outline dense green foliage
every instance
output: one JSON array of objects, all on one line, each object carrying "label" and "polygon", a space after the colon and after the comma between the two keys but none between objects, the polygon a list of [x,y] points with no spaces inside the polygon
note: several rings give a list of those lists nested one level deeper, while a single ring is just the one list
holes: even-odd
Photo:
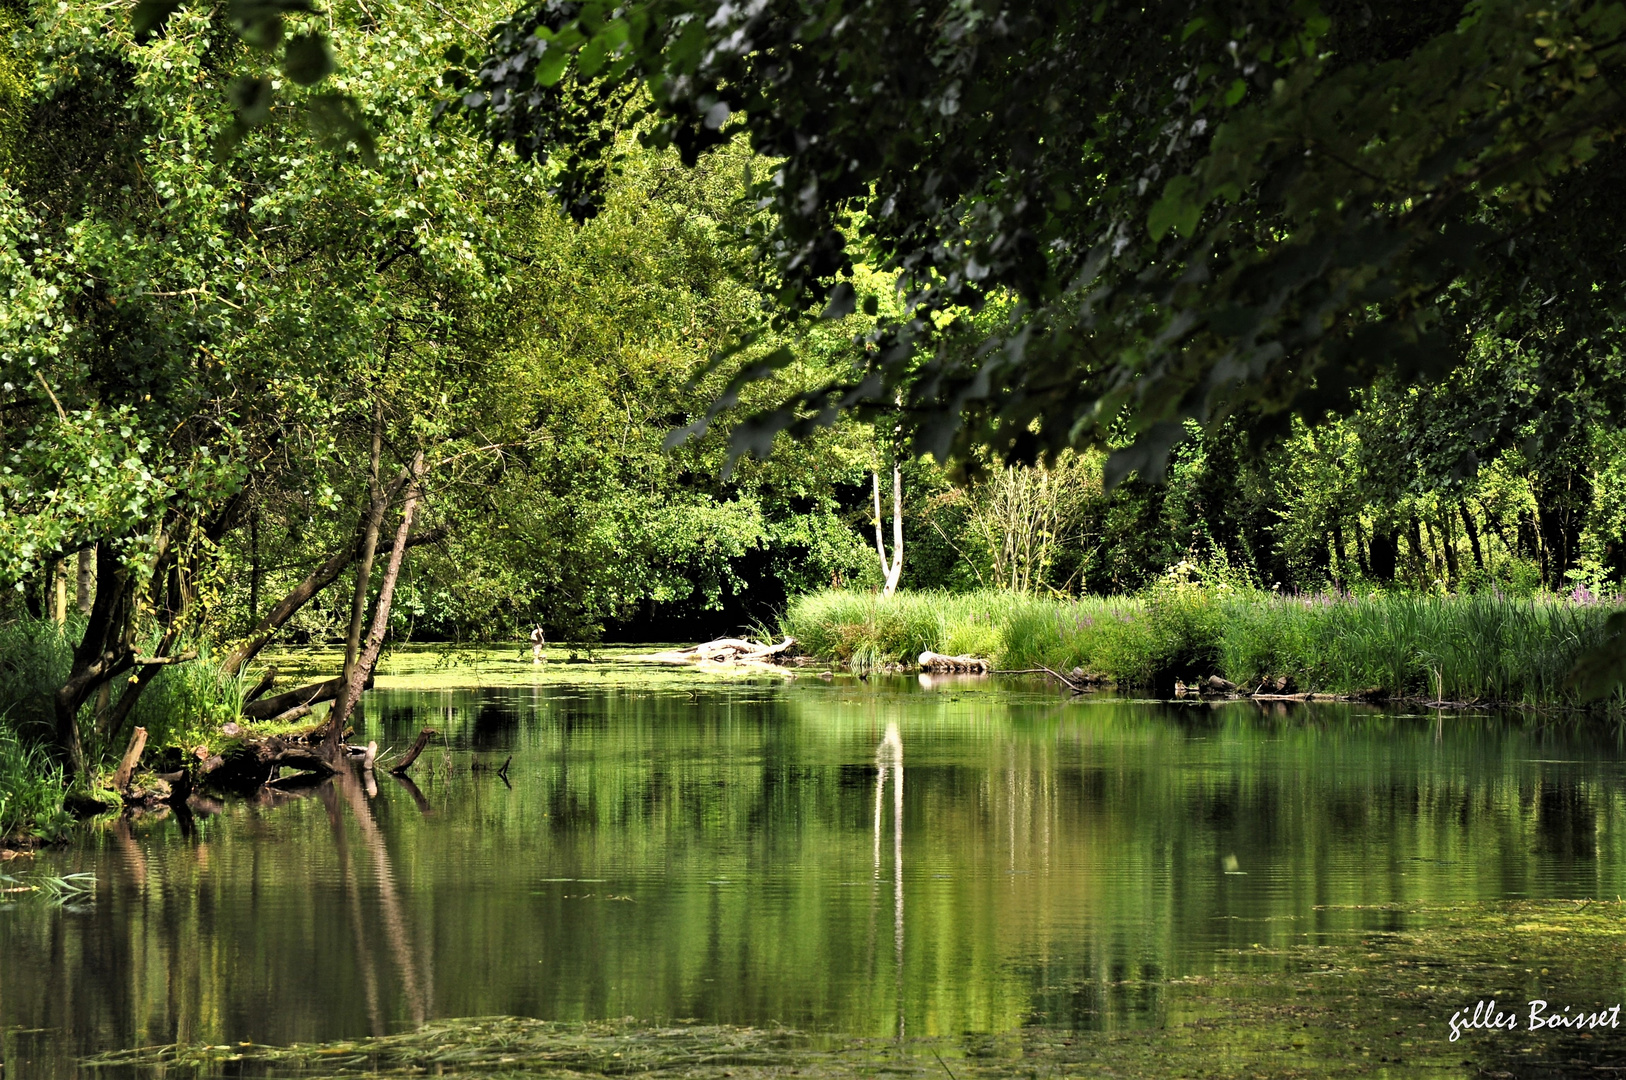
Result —
[{"label": "dense green foliage", "polygon": [[500,24],[460,100],[498,142],[551,163],[571,206],[590,202],[610,151],[603,132],[642,123],[649,144],[679,146],[688,161],[740,130],[773,163],[752,191],[775,215],[760,244],[777,269],[776,296],[787,311],[853,311],[855,265],[898,273],[902,312],[864,308],[873,318],[862,363],[735,430],[738,448],[763,452],[780,429],[804,431],[843,410],[905,406],[916,447],[937,455],[982,444],[1014,457],[1118,440],[1107,474],[1157,473],[1190,419],[1209,427],[1240,414],[1260,433],[1356,404],[1351,394],[1385,372],[1405,383],[1441,375],[1489,332],[1538,353],[1542,382],[1559,387],[1615,349],[1619,134],[1626,6],[1593,0],[1538,5],[1521,0],[1287,3],[923,2],[858,6],[797,1],[714,6],[694,0],[547,0]]}]

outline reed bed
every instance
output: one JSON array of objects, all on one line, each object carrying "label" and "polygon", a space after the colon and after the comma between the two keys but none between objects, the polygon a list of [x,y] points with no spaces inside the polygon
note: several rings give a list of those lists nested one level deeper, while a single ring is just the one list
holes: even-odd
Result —
[{"label": "reed bed", "polygon": [[1619,606],[1550,596],[1519,599],[1493,595],[1423,596],[1401,594],[1284,596],[1256,591],[1174,584],[1131,598],[1054,599],[994,591],[955,595],[924,592],[885,597],[856,591],[825,591],[797,599],[781,621],[807,652],[862,670],[914,661],[922,651],[985,656],[999,669],[1077,668],[1128,686],[1155,687],[1214,674],[1246,687],[1285,677],[1297,691],[1343,694],[1382,692],[1392,696],[1486,703],[1577,704],[1567,677],[1581,654],[1605,640],[1605,621]]}]

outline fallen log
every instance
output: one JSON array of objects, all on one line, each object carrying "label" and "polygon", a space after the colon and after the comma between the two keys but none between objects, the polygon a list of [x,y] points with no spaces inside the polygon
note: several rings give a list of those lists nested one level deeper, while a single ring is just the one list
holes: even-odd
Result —
[{"label": "fallen log", "polygon": [[310,714],[313,710],[313,706],[309,704],[301,704],[270,718],[270,723],[277,724],[290,724]]},{"label": "fallen log", "polygon": [[242,710],[243,716],[255,720],[267,720],[302,705],[313,705],[335,699],[343,682],[341,678],[333,678],[320,683],[311,684],[260,699],[245,705]]},{"label": "fallen log", "polygon": [[985,658],[968,655],[954,656],[927,651],[919,655],[919,666],[923,671],[938,672],[954,672],[987,674],[991,669],[991,663]]},{"label": "fallen log", "polygon": [[405,774],[411,767],[427,746],[431,738],[439,733],[433,729],[424,727],[420,732],[413,744],[389,770],[393,774],[400,776]]},{"label": "fallen log", "polygon": [[787,636],[783,642],[767,645],[736,638],[721,638],[708,642],[680,649],[663,651],[647,658],[660,662],[681,664],[704,662],[730,663],[752,661],[764,662],[767,658],[781,655],[797,645],[795,639]]},{"label": "fallen log", "polygon": [[264,674],[254,687],[250,689],[243,699],[244,706],[251,704],[266,694],[274,685],[278,670],[275,666],[271,666]]},{"label": "fallen log", "polygon": [[277,769],[286,767],[324,777],[336,771],[318,751],[294,739],[279,737],[270,738],[240,743],[206,762],[203,768],[204,778],[211,786],[231,789],[252,790],[268,782]]}]

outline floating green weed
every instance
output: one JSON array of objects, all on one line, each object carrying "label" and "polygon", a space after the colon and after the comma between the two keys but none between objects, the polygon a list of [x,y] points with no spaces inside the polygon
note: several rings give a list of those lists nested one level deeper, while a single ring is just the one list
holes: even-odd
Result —
[{"label": "floating green weed", "polygon": [[[1580,1031],[1469,1033],[1452,1042],[1450,1018],[1489,998],[1521,1012],[1532,998],[1592,1011],[1619,1002],[1618,957],[1626,904],[1583,901],[1522,901],[1458,905],[1387,905],[1327,912],[1357,922],[1350,930],[1304,934],[1301,943],[1268,947],[1242,939],[1226,951],[1241,961],[1175,979],[1131,970],[1042,988],[1036,1006],[1051,998],[1071,1017],[1037,1017],[1017,1030],[867,1037],[680,1022],[643,1024],[628,1020],[564,1023],[509,1017],[438,1020],[397,1035],[281,1047],[245,1043],[148,1047],[102,1054],[82,1062],[93,1075],[206,1078],[249,1075],[318,1078],[440,1076],[471,1080],[517,1076],[818,1077],[894,1076],[962,1080],[1043,1076],[1389,1078],[1586,1075],[1618,1071],[1616,1042]],[[1131,995],[1155,1005],[1156,1021],[1148,1027],[1102,1029],[1088,1004],[1102,995]]]}]

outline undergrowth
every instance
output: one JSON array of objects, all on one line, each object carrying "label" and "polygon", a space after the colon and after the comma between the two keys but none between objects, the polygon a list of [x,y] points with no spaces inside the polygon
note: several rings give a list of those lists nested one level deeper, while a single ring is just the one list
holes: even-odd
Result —
[{"label": "undergrowth", "polygon": [[[49,620],[22,619],[0,625],[0,837],[52,838],[64,828],[62,772],[48,751],[55,732],[53,693],[65,682],[71,667],[73,645],[83,632],[82,618],[74,613],[63,627]],[[189,746],[208,741],[224,722],[238,718],[245,687],[243,680],[221,674],[206,645],[199,645],[196,661],[166,667],[138,699],[132,713],[115,731],[107,721],[129,683],[125,678],[115,679],[105,701],[89,700],[78,716],[81,734],[92,767],[109,768],[122,752],[135,726],[147,728],[149,747]]]}]

